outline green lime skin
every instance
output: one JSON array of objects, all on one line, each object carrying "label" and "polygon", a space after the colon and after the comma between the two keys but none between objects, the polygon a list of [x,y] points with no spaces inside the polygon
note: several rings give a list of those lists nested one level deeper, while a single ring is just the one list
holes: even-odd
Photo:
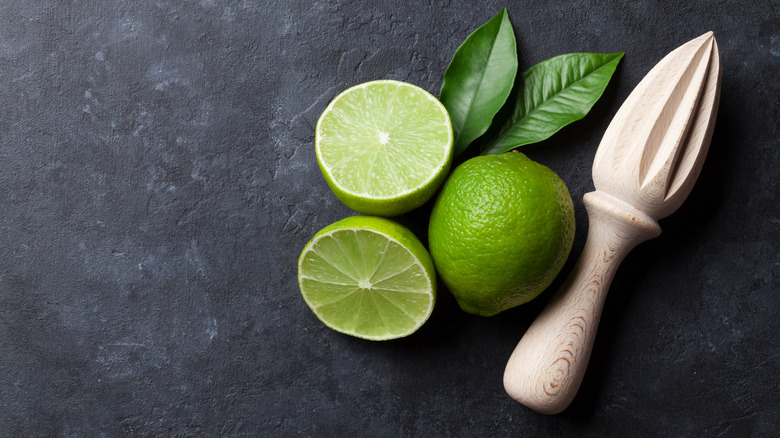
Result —
[{"label": "green lime skin", "polygon": [[529,301],[536,297],[550,285],[563,267],[571,249],[575,230],[574,208],[570,194],[564,182],[550,169],[517,152],[509,152],[503,154],[479,156],[466,161],[455,169],[444,184],[434,204],[429,223],[429,249],[438,274],[464,311],[483,316],[491,316]]},{"label": "green lime skin", "polygon": [[369,215],[388,217],[398,216],[420,207],[433,197],[446,179],[450,169],[452,157],[447,158],[447,164],[426,184],[412,191],[390,198],[374,198],[352,193],[341,188],[332,177],[320,163],[320,168],[327,183],[334,195],[344,204],[355,211]]}]

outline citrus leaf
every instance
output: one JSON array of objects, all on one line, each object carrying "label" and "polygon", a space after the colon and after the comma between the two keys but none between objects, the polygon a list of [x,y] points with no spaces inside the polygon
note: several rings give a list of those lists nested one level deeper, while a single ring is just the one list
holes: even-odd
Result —
[{"label": "citrus leaf", "polygon": [[448,111],[452,122],[454,137],[454,157],[463,152],[473,140],[485,133],[490,126],[495,115],[507,100],[517,73],[517,53],[515,36],[505,7],[496,16],[469,35],[457,50],[445,73],[440,94],[440,100]]},{"label": "citrus leaf", "polygon": [[624,53],[620,52],[611,54],[581,53],[573,53],[556,56],[533,66],[519,76],[509,102],[515,102],[506,121],[487,135],[483,144],[482,154],[495,154],[505,152],[523,145],[539,142],[546,139],[565,126],[584,117],[603,93]]}]

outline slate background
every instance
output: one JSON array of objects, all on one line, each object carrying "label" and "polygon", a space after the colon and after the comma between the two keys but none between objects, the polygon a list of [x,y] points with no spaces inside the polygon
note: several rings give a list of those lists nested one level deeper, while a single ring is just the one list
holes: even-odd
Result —
[{"label": "slate background", "polygon": [[[777,205],[780,131],[780,4],[776,1],[495,2],[223,1],[7,1],[0,5],[0,401],[0,436],[231,436],[773,436],[780,425],[779,277],[780,211]],[[488,319],[463,314],[443,288],[432,319],[417,333],[403,340],[375,343],[343,336],[320,325],[298,294],[295,260],[306,242],[319,228],[353,213],[330,193],[316,165],[312,130],[321,111],[339,91],[366,80],[389,78],[413,82],[437,95],[443,73],[460,42],[506,4],[516,30],[521,70],[554,55],[578,51],[627,53],[606,93],[587,117],[524,153],[555,170],[568,184],[577,208],[578,232],[568,270],[583,246],[587,222],[581,198],[591,187],[590,166],[601,135],[615,111],[646,72],[671,49],[709,30],[715,31],[724,67],[721,104],[710,153],[696,187],[679,212],[661,222],[663,236],[641,245],[625,260],[612,285],[587,376],[575,402],[565,413],[546,418],[514,402],[504,393],[501,380],[507,357],[553,290],[534,302]],[[397,219],[425,239],[428,206]]]}]

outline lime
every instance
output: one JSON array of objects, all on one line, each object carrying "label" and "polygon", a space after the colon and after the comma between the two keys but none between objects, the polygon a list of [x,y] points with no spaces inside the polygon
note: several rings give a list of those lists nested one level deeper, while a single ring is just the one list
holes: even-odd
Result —
[{"label": "lime", "polygon": [[573,203],[565,183],[550,169],[527,158],[524,154],[516,152],[475,157],[463,163],[454,170],[443,186],[432,210],[429,226],[429,248],[438,273],[465,312],[490,316],[533,299],[548,287],[563,267],[572,246],[575,228]]},{"label": "lime", "polygon": [[328,106],[319,118],[316,129],[316,154],[321,171],[334,194],[350,208],[363,213],[382,216],[393,216],[407,212],[419,206],[432,197],[448,174],[453,154],[453,134],[449,116],[443,105],[433,96],[421,88],[407,83],[390,80],[378,80],[357,85],[339,94]]},{"label": "lime", "polygon": [[349,335],[372,340],[384,340],[404,337],[416,331],[429,317],[434,307],[436,284],[432,260],[423,245],[410,230],[388,219],[369,216],[352,216],[329,225],[317,233],[304,248],[298,261],[298,281],[304,300],[322,322],[330,328]]}]

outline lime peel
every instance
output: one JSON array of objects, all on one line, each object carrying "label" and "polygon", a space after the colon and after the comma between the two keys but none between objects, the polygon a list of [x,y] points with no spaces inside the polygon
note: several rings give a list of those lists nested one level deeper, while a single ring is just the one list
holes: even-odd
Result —
[{"label": "lime peel", "polygon": [[573,202],[564,182],[550,169],[531,160],[521,153],[503,153],[472,158],[456,168],[440,191],[431,213],[428,236],[430,252],[435,263],[438,274],[464,311],[485,316],[490,316],[534,299],[549,286],[563,267],[573,244],[575,222]]}]

